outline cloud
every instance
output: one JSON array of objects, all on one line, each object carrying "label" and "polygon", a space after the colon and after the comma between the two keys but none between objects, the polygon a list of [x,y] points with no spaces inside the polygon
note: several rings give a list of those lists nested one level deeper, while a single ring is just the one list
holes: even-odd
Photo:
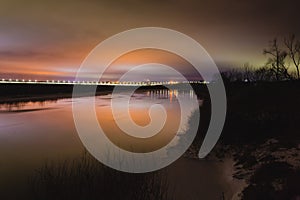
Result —
[{"label": "cloud", "polygon": [[100,42],[112,35],[131,28],[146,26],[157,26],[175,29],[189,35],[201,43],[212,56],[215,61],[221,63],[231,63],[240,64],[246,62],[257,64],[264,63],[261,51],[273,37],[294,33],[300,37],[300,26],[298,26],[299,12],[298,13],[299,4],[297,0],[275,1],[263,1],[255,0],[251,1],[229,0],[166,0],[162,1],[156,0],[97,0],[83,1],[79,0],[65,1],[46,1],[30,0],[26,1],[14,0],[2,0],[0,8],[0,63],[1,69],[9,64],[11,73],[19,70],[31,72],[33,67],[38,71],[50,71],[66,68],[58,66],[70,66],[74,70],[78,67],[88,53],[92,49]]}]

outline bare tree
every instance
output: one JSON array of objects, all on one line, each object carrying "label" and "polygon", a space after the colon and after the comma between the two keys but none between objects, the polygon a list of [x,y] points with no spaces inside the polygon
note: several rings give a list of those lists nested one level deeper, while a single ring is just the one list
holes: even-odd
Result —
[{"label": "bare tree", "polygon": [[285,64],[285,58],[287,57],[287,53],[283,50],[281,50],[279,46],[276,37],[271,43],[269,47],[269,49],[264,49],[263,53],[265,54],[263,55],[268,55],[270,56],[267,63],[267,66],[270,66],[270,69],[274,74],[277,81],[281,80],[290,79],[290,76],[288,72],[288,69]]},{"label": "bare tree", "polygon": [[232,69],[227,71],[221,72],[221,75],[224,81],[227,82],[240,82],[244,80],[244,78],[243,80],[244,75],[242,71],[238,69]]},{"label": "bare tree", "polygon": [[254,71],[254,76],[253,74],[255,81],[273,81],[274,79],[273,73],[270,69],[265,66],[259,68]]},{"label": "bare tree", "polygon": [[285,46],[286,46],[288,50],[288,54],[291,59],[292,60],[297,72],[297,79],[299,79],[300,77],[299,69],[300,63],[300,41],[295,39],[295,35],[290,35],[290,36],[284,39]]}]

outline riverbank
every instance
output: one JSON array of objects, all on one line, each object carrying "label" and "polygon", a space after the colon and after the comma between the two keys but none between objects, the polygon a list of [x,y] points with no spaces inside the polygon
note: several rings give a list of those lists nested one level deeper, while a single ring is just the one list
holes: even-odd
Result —
[{"label": "riverbank", "polygon": [[[300,109],[300,81],[286,81],[284,82],[271,82],[251,83],[235,82],[226,84],[227,100],[227,116],[221,136],[217,145],[207,158],[208,159],[224,160],[229,154],[234,159],[235,165],[233,166],[234,172],[233,178],[239,180],[245,180],[246,186],[242,189],[240,198],[245,200],[260,199],[276,199],[280,200],[291,199],[296,199],[300,197],[298,180],[300,180],[300,137],[299,133]],[[186,153],[186,157],[192,157],[196,158],[209,124],[210,112],[210,104],[209,100],[205,99],[201,110],[201,119],[198,133],[195,140],[190,148]]]},{"label": "riverbank", "polygon": [[[55,100],[63,98],[72,98],[73,86],[71,85],[57,85],[35,84],[15,84],[0,84],[0,103],[10,103],[19,102],[36,101]],[[97,88],[96,94],[101,95],[99,94],[107,93],[113,91],[114,86],[102,86]],[[93,87],[88,86],[83,88],[86,92],[83,91],[82,96],[91,95],[89,90],[93,90]]]},{"label": "riverbank", "polygon": [[243,180],[233,179],[234,161],[230,158],[226,158],[222,162],[214,160],[199,160],[187,158],[180,158],[169,166],[159,171],[143,174],[131,174],[119,172],[104,166],[89,155],[85,153],[81,156],[73,159],[67,159],[61,162],[50,162],[35,171],[28,179],[27,187],[24,188],[23,198],[32,200],[37,199],[73,199],[73,200],[106,198],[104,199],[128,199],[132,200],[136,199],[163,200],[210,199],[240,199],[239,195],[245,184]]},{"label": "riverbank", "polygon": [[[73,94],[72,96],[74,85],[64,85],[30,84],[15,84],[0,84],[0,103],[9,103],[33,101],[57,100],[64,98],[72,98]],[[76,97],[88,96],[92,96],[96,95],[96,96],[108,94],[114,90],[115,86],[103,85],[99,86],[85,85],[80,85],[75,87],[80,88],[81,92],[80,94],[76,94]],[[117,86],[125,91],[135,89],[140,92],[153,90],[166,89],[166,86],[142,86],[138,88],[134,86]],[[183,86],[179,84],[177,85],[170,86],[170,88],[179,89]],[[205,88],[205,85],[200,85],[201,88]]]},{"label": "riverbank", "polygon": [[229,157],[225,157],[222,161],[214,159],[206,159],[202,160],[189,158],[181,158],[169,167],[168,168],[168,174],[169,180],[173,180],[170,183],[171,188],[175,188],[174,195],[176,200],[195,199],[222,199],[224,196],[224,199],[240,199],[240,194],[246,185],[245,181],[234,178],[235,169],[234,164],[235,163],[233,159]]}]

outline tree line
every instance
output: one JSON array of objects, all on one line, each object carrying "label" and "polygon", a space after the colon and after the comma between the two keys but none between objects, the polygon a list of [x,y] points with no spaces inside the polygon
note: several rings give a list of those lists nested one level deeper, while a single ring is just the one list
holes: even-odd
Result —
[{"label": "tree line", "polygon": [[281,44],[276,37],[270,42],[268,47],[263,50],[263,54],[267,57],[266,63],[262,66],[257,68],[247,63],[241,68],[237,69],[233,69],[221,73],[222,77],[225,81],[233,82],[238,81],[250,82],[269,81],[275,81],[300,80],[300,74],[299,70],[300,64],[300,41],[294,35],[290,35],[290,36],[283,38]]}]

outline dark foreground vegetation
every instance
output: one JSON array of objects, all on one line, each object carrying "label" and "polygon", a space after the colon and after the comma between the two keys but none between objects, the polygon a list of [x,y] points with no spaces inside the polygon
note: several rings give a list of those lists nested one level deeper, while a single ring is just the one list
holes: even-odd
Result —
[{"label": "dark foreground vegetation", "polygon": [[67,160],[61,163],[52,164],[48,163],[36,172],[35,176],[30,178],[30,184],[31,190],[29,199],[34,200],[49,200],[97,200],[101,199],[110,200],[122,199],[127,200],[154,200],[161,199],[163,200],[172,199],[168,192],[169,190],[168,183],[163,174],[158,172],[154,173],[140,174],[132,174],[120,172],[109,168],[103,165],[87,153],[83,153],[83,155],[79,158],[71,160]]},{"label": "dark foreground vegetation", "polygon": [[295,199],[300,197],[300,186],[298,183],[300,179],[300,136],[299,132],[300,110],[300,81],[285,81],[283,82],[275,82],[253,83],[244,84],[240,83],[233,83],[227,84],[228,106],[228,112],[220,143],[231,150],[236,161],[236,165],[237,171],[234,177],[247,180],[249,185],[245,188],[242,194],[243,199],[282,199]]}]

